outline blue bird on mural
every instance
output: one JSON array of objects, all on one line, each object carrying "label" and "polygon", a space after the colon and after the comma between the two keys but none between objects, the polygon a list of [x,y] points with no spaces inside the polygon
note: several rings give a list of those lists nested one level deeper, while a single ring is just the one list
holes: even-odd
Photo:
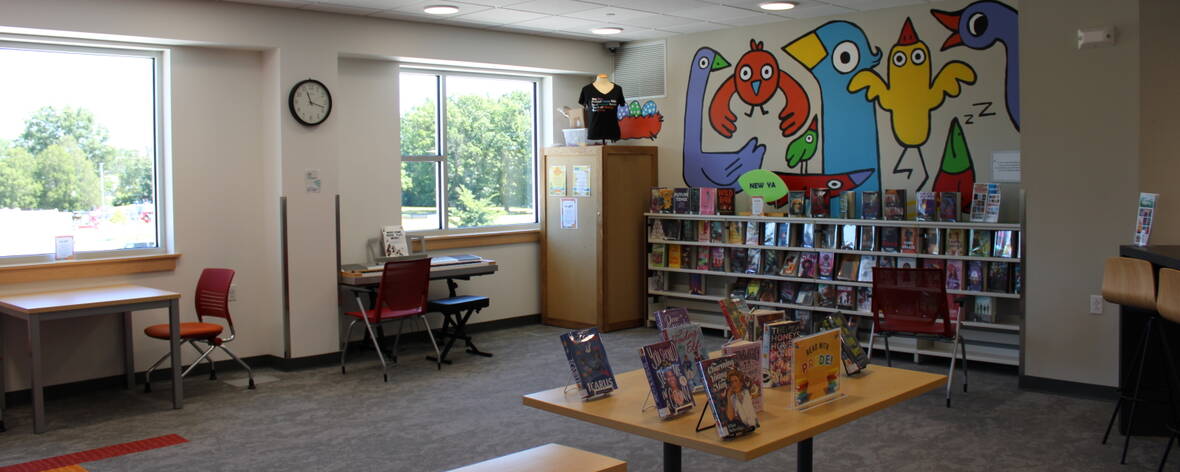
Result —
[{"label": "blue bird on mural", "polygon": [[702,47],[695,53],[690,68],[685,106],[685,117],[683,151],[683,176],[686,184],[692,187],[706,187],[731,188],[741,191],[737,181],[742,174],[760,168],[767,146],[758,143],[758,138],[752,138],[737,152],[703,152],[702,147],[702,135],[707,82],[712,72],[729,67],[730,63],[718,52],[708,47]]},{"label": "blue bird on mural", "polygon": [[962,45],[972,49],[985,50],[1001,42],[1006,49],[1005,96],[1007,111],[1014,126],[1019,132],[1020,126],[1019,99],[1018,11],[1005,4],[992,0],[982,0],[973,3],[961,10],[953,12],[930,10],[933,16],[953,33],[942,44],[942,50]]},{"label": "blue bird on mural", "polygon": [[823,173],[838,174],[869,169],[873,170],[873,175],[860,186],[859,190],[880,191],[880,170],[876,113],[873,103],[867,100],[864,91],[849,92],[849,84],[853,76],[860,71],[874,68],[881,60],[881,50],[871,46],[864,32],[857,25],[844,21],[831,21],[796,39],[782,48],[788,54],[810,70],[819,83],[821,96],[821,129]]}]

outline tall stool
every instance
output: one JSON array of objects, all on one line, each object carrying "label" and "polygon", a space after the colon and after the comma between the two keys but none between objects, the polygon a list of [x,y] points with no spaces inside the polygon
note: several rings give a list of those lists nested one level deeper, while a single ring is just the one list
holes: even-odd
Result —
[{"label": "tall stool", "polygon": [[[1136,404],[1141,401],[1139,391],[1143,373],[1143,368],[1150,337],[1157,319],[1155,297],[1155,282],[1151,264],[1145,260],[1121,257],[1106,259],[1104,267],[1102,293],[1104,300],[1120,305],[1138,308],[1152,312],[1148,318],[1142,331],[1131,368],[1125,374],[1124,382],[1120,385],[1131,385],[1131,394],[1122,390],[1101,443],[1106,443],[1114,423],[1125,402],[1130,402],[1129,410],[1128,433],[1125,438],[1120,464],[1125,464],[1134,418]],[[1134,377],[1134,383],[1129,382]]]},{"label": "tall stool", "polygon": [[[1156,302],[1157,310],[1161,317],[1168,322],[1180,324],[1180,270],[1161,268],[1159,274],[1159,288]],[[1169,441],[1162,458],[1158,470],[1163,471],[1170,451],[1174,443],[1180,436],[1180,413],[1177,409],[1177,400],[1173,395],[1180,381],[1177,376],[1178,372],[1170,341],[1165,331],[1162,328],[1159,332],[1168,366],[1169,399],[1171,406],[1172,417],[1168,427],[1171,433]]]}]

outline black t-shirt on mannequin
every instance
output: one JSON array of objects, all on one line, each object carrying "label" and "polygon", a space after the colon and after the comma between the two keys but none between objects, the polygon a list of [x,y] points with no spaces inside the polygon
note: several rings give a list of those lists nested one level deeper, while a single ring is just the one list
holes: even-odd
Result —
[{"label": "black t-shirt on mannequin", "polygon": [[625,106],[625,99],[620,86],[616,85],[605,94],[599,91],[592,83],[583,87],[578,103],[582,105],[588,112],[587,120],[588,134],[588,139],[595,140],[604,140],[608,139],[614,141],[620,139],[620,130],[618,125],[617,112],[618,107]]}]

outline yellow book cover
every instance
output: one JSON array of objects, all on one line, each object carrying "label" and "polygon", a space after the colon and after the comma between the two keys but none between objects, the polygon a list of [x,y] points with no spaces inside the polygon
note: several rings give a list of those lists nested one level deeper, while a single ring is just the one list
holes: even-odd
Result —
[{"label": "yellow book cover", "polygon": [[668,268],[681,268],[682,266],[680,245],[670,244],[667,251]]},{"label": "yellow book cover", "polygon": [[794,355],[791,360],[794,394],[794,406],[803,407],[838,394],[841,359],[840,329],[832,329],[792,340]]}]

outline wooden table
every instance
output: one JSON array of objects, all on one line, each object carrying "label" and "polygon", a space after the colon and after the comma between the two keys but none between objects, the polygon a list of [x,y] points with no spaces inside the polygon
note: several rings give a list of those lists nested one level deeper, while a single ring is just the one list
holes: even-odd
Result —
[{"label": "wooden table", "polygon": [[[498,271],[498,266],[494,260],[484,259],[479,262],[459,264],[431,266],[430,280],[447,280],[450,298],[456,296],[457,283],[453,282],[456,279],[467,280],[474,276],[489,275]],[[379,284],[382,274],[383,266],[378,265],[359,272],[341,271],[339,283],[343,286],[374,286]]]},{"label": "wooden table", "polygon": [[[764,409],[759,415],[760,427],[748,436],[722,441],[714,428],[698,432],[694,429],[702,410],[708,406],[704,393],[695,394],[696,406],[688,415],[665,421],[660,420],[655,410],[641,411],[641,406],[650,390],[642,370],[635,370],[616,376],[620,388],[609,396],[598,400],[583,401],[575,388],[564,394],[561,387],[523,396],[524,405],[664,442],[664,471],[681,471],[681,448],[686,447],[737,460],[748,461],[792,444],[798,444],[798,471],[810,471],[812,466],[812,438],[823,432],[945,385],[947,376],[874,365],[856,377],[842,377],[841,389],[846,397],[801,411],[792,408],[791,391],[783,387],[763,389]],[[712,417],[710,413],[703,424],[712,424]]]},{"label": "wooden table", "polygon": [[[0,313],[26,321],[30,348],[30,362],[31,392],[34,414],[34,433],[42,433],[46,429],[43,392],[44,382],[42,359],[42,323],[49,321],[110,314],[120,314],[126,382],[129,389],[135,386],[135,374],[133,358],[133,342],[131,312],[148,309],[167,308],[169,313],[173,408],[179,409],[183,407],[179,329],[179,293],[134,285],[117,285],[113,286],[4,296],[0,297]],[[4,430],[3,418],[5,381],[4,363],[0,361],[0,431]],[[0,323],[0,343],[3,339],[3,323]]]}]

